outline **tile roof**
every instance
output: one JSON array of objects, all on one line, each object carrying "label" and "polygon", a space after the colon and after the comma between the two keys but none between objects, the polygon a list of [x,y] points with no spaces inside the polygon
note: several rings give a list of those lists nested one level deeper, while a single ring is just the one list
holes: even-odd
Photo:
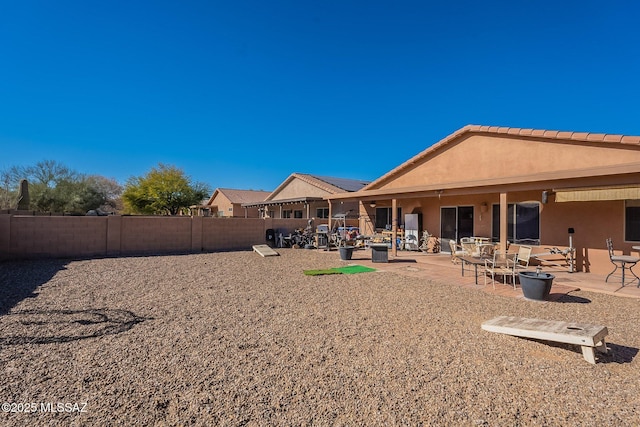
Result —
[{"label": "tile roof", "polygon": [[640,145],[640,136],[634,136],[611,134],[565,131],[532,129],[474,125],[468,125],[455,132],[447,137],[443,141],[467,132],[506,134],[522,136],[528,136],[541,137],[555,139],[594,142],[614,142],[628,144]]},{"label": "tile roof", "polygon": [[[221,188],[217,188],[216,191],[223,194],[233,203],[249,203],[263,201],[271,193],[267,191],[247,190],[229,189]],[[212,196],[213,199],[215,192]]]}]

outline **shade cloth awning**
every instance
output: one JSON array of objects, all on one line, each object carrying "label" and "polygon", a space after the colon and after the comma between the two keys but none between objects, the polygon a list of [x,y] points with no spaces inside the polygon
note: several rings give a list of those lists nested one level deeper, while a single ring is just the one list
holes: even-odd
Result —
[{"label": "shade cloth awning", "polygon": [[592,201],[627,200],[640,199],[640,186],[629,186],[619,187],[603,187],[593,188],[573,189],[555,190],[555,202]]}]

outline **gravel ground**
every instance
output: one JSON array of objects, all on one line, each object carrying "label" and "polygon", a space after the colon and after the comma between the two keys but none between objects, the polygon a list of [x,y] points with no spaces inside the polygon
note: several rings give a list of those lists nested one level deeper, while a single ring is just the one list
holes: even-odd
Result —
[{"label": "gravel ground", "polygon": [[[251,251],[174,256],[116,258],[74,261],[54,260],[0,263],[0,402],[15,402],[9,409],[34,412],[0,412],[0,425],[224,425],[398,425],[539,426],[598,425],[632,426],[640,424],[640,300],[577,291],[555,303],[540,303],[498,296],[446,284],[384,272],[344,275],[304,276],[302,270],[344,266],[337,254],[282,248],[279,257],[263,258]],[[499,314],[603,324],[609,327],[608,345],[611,351],[592,366],[583,359],[579,348],[481,331],[480,323]]]}]

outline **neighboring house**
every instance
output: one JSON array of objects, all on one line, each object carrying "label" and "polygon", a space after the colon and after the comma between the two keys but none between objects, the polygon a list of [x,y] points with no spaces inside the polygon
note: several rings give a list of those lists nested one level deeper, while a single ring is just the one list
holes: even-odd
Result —
[{"label": "neighboring house", "polygon": [[272,193],[265,191],[244,190],[217,188],[212,195],[207,204],[211,212],[211,216],[224,217],[234,217],[255,218],[259,218],[259,212],[257,208],[247,207],[243,207],[243,204],[262,201]]},{"label": "neighboring house", "polygon": [[624,254],[637,253],[631,246],[640,244],[640,137],[618,135],[554,131],[469,125],[448,136],[358,191],[351,193],[334,194],[324,197],[333,204],[355,200],[360,202],[361,230],[368,225],[378,228],[402,224],[404,214],[419,214],[421,228],[441,238],[441,247],[446,251],[448,240],[471,236],[487,236],[500,243],[501,248],[507,248],[507,242],[532,245],[535,252],[545,252],[550,247],[568,247],[570,238],[576,250],[576,266],[578,271],[590,271],[607,274],[612,269],[605,242],[608,237],[613,238],[615,248]]},{"label": "neighboring house", "polygon": [[[358,191],[368,184],[368,181],[320,176],[300,173],[293,173],[269,195],[261,201],[244,203],[242,207],[259,209],[263,218],[306,218],[325,219],[328,223],[329,211],[329,205],[324,197],[339,193]],[[358,203],[354,201],[338,202],[338,206],[333,206],[332,215],[339,214],[344,214],[355,219],[358,219]]]}]

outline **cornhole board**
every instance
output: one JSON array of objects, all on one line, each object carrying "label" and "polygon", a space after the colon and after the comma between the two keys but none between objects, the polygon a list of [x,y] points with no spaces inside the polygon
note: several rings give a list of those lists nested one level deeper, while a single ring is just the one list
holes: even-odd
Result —
[{"label": "cornhole board", "polygon": [[484,322],[481,326],[483,330],[516,336],[572,344],[580,345],[585,359],[590,363],[595,364],[595,349],[607,354],[607,350],[604,337],[608,334],[607,327],[587,324],[538,319],[503,316],[500,316]]},{"label": "cornhole board", "polygon": [[262,245],[254,245],[252,246],[253,250],[263,257],[272,256],[276,256],[280,255],[269,246],[264,244]]}]

